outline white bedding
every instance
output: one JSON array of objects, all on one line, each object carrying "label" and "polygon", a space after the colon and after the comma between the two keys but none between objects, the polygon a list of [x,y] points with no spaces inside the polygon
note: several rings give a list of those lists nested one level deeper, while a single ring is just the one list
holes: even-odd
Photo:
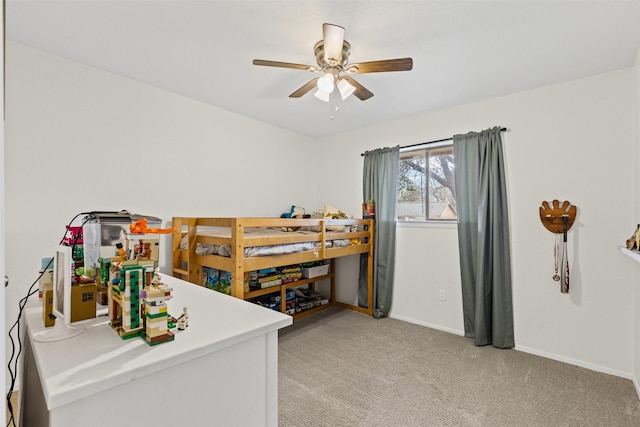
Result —
[{"label": "white bedding", "polygon": [[[321,247],[321,242],[306,242],[265,246],[244,247],[244,256],[249,257],[287,254],[317,249]],[[228,245],[211,245],[198,243],[196,247],[196,254],[201,255],[215,255],[231,257],[231,247]],[[280,228],[245,228],[244,235],[250,237],[263,237],[283,234]],[[204,235],[231,238],[231,230],[227,227],[210,227],[198,230],[198,234]],[[350,243],[349,239],[337,239],[335,240],[327,240],[325,244],[326,248],[348,246]],[[184,250],[188,249],[188,237],[184,236],[181,241],[180,248]],[[295,234],[302,235],[313,233],[314,232],[298,230],[299,231],[286,232],[287,235]]]}]

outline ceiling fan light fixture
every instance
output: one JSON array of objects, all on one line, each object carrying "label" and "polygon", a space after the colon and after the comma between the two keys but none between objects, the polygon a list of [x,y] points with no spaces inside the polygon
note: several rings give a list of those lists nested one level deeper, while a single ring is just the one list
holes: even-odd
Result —
[{"label": "ceiling fan light fixture", "polygon": [[346,99],[348,97],[355,91],[355,87],[349,83],[346,79],[340,79],[340,80],[337,85],[338,90],[340,93],[342,100]]},{"label": "ceiling fan light fixture", "polygon": [[335,76],[331,73],[326,73],[318,79],[317,84],[318,90],[328,95],[333,92],[335,85]]},{"label": "ceiling fan light fixture", "polygon": [[314,96],[322,101],[327,102],[331,101],[330,100],[330,93],[326,93],[318,89],[314,94]]}]

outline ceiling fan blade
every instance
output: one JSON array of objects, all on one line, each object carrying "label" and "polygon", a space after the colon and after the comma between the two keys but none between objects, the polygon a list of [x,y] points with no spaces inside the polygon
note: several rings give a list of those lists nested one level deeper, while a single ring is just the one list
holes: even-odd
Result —
[{"label": "ceiling fan blade", "polygon": [[324,54],[324,58],[326,62],[332,65],[340,64],[342,60],[342,55],[345,29],[343,27],[332,24],[324,23],[323,28]]},{"label": "ceiling fan blade", "polygon": [[380,72],[403,71],[408,71],[412,69],[413,63],[412,58],[400,58],[398,59],[382,60],[367,62],[352,64],[345,69],[345,72],[357,74]]},{"label": "ceiling fan blade", "polygon": [[316,77],[308,82],[288,96],[291,98],[299,98],[301,97],[310,91],[317,86],[317,82],[320,77]]},{"label": "ceiling fan blade", "polygon": [[355,87],[355,91],[353,93],[356,97],[363,101],[368,99],[372,97],[373,93],[371,92],[355,80],[349,76],[343,75],[341,78],[345,80]]},{"label": "ceiling fan blade", "polygon": [[267,60],[253,59],[253,65],[266,66],[286,68],[303,70],[308,71],[315,71],[316,67],[308,65],[298,64],[293,63],[281,62]]}]

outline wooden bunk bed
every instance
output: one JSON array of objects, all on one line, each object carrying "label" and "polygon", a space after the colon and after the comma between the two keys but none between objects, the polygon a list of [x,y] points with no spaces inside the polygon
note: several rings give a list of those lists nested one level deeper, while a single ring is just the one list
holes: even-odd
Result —
[{"label": "wooden bunk bed", "polygon": [[[329,303],[295,314],[294,318],[301,317],[332,306],[338,306],[373,315],[373,261],[374,219],[282,218],[207,218],[173,217],[174,230],[172,245],[174,276],[198,285],[203,284],[203,266],[231,273],[231,295],[241,299],[249,299],[280,292],[280,301],[284,302],[287,289],[305,285],[315,290],[315,282],[330,279]],[[338,302],[335,298],[336,279],[335,258],[367,253],[368,261],[367,275],[368,293],[367,308]],[[244,283],[245,273],[262,269],[300,264],[327,259],[330,263],[330,270],[328,274],[309,279],[304,279],[264,289],[246,291]],[[262,256],[246,256],[254,248],[282,247],[281,245],[313,246],[314,248],[297,252]],[[203,247],[227,247],[227,256],[213,254],[201,255]],[[284,227],[292,230],[300,227],[301,231],[263,234],[254,232],[264,230],[279,230]],[[349,242],[344,246],[332,244],[336,241]],[[285,313],[285,303],[280,303],[281,311]]]}]

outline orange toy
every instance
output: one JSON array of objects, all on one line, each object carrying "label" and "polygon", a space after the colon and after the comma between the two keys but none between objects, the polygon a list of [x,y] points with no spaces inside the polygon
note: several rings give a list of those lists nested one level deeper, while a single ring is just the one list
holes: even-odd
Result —
[{"label": "orange toy", "polygon": [[173,227],[168,229],[154,228],[149,228],[147,225],[147,218],[143,218],[135,222],[130,225],[130,229],[131,233],[136,234],[166,234],[173,233],[175,229]]}]

